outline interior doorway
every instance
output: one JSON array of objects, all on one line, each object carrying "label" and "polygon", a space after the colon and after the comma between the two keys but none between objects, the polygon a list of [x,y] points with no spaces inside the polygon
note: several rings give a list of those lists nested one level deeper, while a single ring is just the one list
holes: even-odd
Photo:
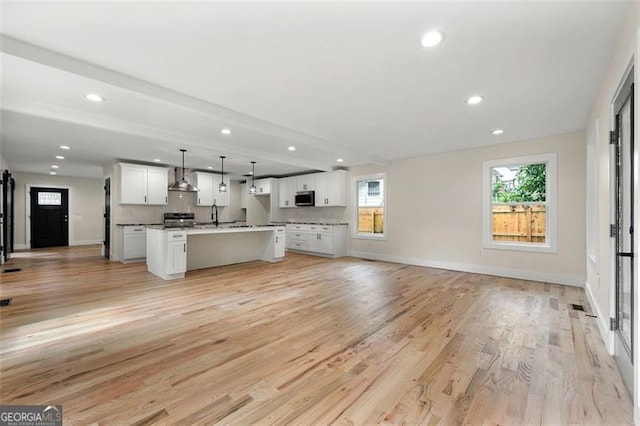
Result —
[{"label": "interior doorway", "polygon": [[635,268],[634,215],[634,178],[637,174],[637,165],[634,159],[634,94],[633,70],[631,70],[614,102],[614,110],[615,118],[611,141],[615,148],[615,189],[615,221],[613,233],[615,240],[615,314],[612,326],[615,332],[614,343],[614,356],[629,393],[633,398],[633,358],[635,349],[634,334],[634,322],[635,312],[634,307],[635,281],[637,272]]},{"label": "interior doorway", "polygon": [[69,242],[68,193],[68,189],[59,188],[30,187],[30,212],[31,248],[67,246]]},{"label": "interior doorway", "polygon": [[108,260],[110,257],[110,243],[111,223],[110,225],[111,211],[110,213],[111,207],[110,205],[111,201],[111,177],[106,177],[104,183],[104,204],[105,208],[104,213],[104,250],[103,254]]}]

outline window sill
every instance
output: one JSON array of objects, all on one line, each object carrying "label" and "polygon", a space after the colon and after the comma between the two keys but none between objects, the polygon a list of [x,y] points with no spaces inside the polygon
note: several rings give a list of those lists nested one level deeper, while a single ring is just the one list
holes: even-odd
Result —
[{"label": "window sill", "polygon": [[556,247],[549,245],[534,244],[520,243],[516,244],[512,243],[500,243],[491,242],[483,244],[483,249],[494,249],[498,250],[519,251],[529,252],[548,253],[557,253]]},{"label": "window sill", "polygon": [[387,238],[385,234],[363,234],[357,233],[359,234],[352,234],[352,238],[357,239],[380,240],[386,240]]}]

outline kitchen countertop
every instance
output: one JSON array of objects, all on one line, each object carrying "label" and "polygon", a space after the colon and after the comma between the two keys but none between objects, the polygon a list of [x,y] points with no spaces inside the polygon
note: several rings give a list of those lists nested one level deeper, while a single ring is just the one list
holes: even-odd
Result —
[{"label": "kitchen countertop", "polygon": [[152,223],[148,224],[136,223],[119,223],[115,225],[118,226],[153,226],[162,225],[162,223]]},{"label": "kitchen countertop", "polygon": [[284,223],[287,225],[290,224],[294,225],[297,224],[318,225],[327,226],[333,226],[348,225],[348,223],[344,223],[338,222],[334,223],[322,222],[312,222],[308,221],[302,222],[303,221],[297,222],[298,221],[294,222],[288,222]]},{"label": "kitchen countertop", "polygon": [[197,225],[193,227],[171,227],[167,228],[162,225],[154,225],[147,227],[151,229],[167,231],[187,231],[187,235],[210,234],[222,233],[243,232],[266,231],[272,231],[275,227],[284,225],[275,225],[271,224],[263,225],[241,225],[225,224],[217,226],[210,224],[204,225]]}]

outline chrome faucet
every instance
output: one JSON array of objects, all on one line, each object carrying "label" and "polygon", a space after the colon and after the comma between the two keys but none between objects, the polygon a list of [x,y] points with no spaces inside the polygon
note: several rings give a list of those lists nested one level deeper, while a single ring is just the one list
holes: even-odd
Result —
[{"label": "chrome faucet", "polygon": [[211,220],[215,225],[217,228],[219,224],[218,215],[218,209],[216,203],[214,203],[211,207]]}]

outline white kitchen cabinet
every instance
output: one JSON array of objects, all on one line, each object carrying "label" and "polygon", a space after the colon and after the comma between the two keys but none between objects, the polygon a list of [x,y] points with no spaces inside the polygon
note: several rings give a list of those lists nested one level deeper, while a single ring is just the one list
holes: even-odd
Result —
[{"label": "white kitchen cabinet", "polygon": [[283,178],[278,180],[279,192],[279,208],[288,208],[295,207],[295,201],[296,187],[297,177],[289,177],[287,178]]},{"label": "white kitchen cabinet", "polygon": [[123,163],[119,163],[120,171],[120,177],[119,181],[120,187],[120,204],[164,205],[168,203],[168,175],[169,169],[149,166]]},{"label": "white kitchen cabinet", "polygon": [[315,207],[347,206],[347,180],[348,176],[347,171],[341,170],[315,174]]},{"label": "white kitchen cabinet", "polygon": [[285,256],[286,239],[286,233],[284,227],[277,227],[274,231],[275,242],[274,251],[274,258],[280,258]]},{"label": "white kitchen cabinet", "polygon": [[191,177],[191,183],[199,189],[195,198],[195,202],[196,206],[211,206],[214,202],[214,175],[210,173],[200,172],[194,172]]},{"label": "white kitchen cabinet", "polygon": [[195,202],[196,206],[210,206],[214,204],[220,207],[230,206],[230,193],[231,187],[230,182],[227,182],[227,192],[224,193],[219,191],[219,185],[221,181],[221,177],[212,173],[200,172],[193,172],[191,181],[198,189],[197,196]]},{"label": "white kitchen cabinet", "polygon": [[183,273],[186,272],[186,240],[181,242],[179,241],[173,241],[168,243],[168,250],[169,252],[167,268],[167,274]]},{"label": "white kitchen cabinet", "polygon": [[247,209],[247,203],[249,192],[248,194],[249,187],[247,183],[244,183],[240,184],[240,208],[243,209]]},{"label": "white kitchen cabinet", "polygon": [[168,174],[169,170],[165,168],[147,167],[147,174],[148,178],[147,183],[147,204],[152,205],[166,205],[168,202]]},{"label": "white kitchen cabinet", "polygon": [[326,226],[310,225],[307,234],[307,240],[308,250],[319,253],[332,254],[334,250],[333,247],[333,226]]},{"label": "white kitchen cabinet", "polygon": [[287,236],[286,243],[288,249],[302,250],[306,251],[308,248],[308,239],[307,235],[308,229],[308,225],[302,224],[286,224]]},{"label": "white kitchen cabinet", "polygon": [[309,174],[307,175],[301,175],[296,177],[296,187],[295,191],[311,191],[315,190],[315,178],[316,174]]},{"label": "white kitchen cabinet", "polygon": [[273,179],[271,178],[268,178],[264,179],[260,179],[255,181],[256,190],[256,194],[254,195],[270,195],[272,191]]},{"label": "white kitchen cabinet", "polygon": [[160,228],[147,227],[147,255],[146,262],[148,271],[166,280],[170,279],[183,278],[187,268],[187,231],[183,230],[164,230]]},{"label": "white kitchen cabinet", "polygon": [[120,240],[121,242],[122,262],[126,263],[138,260],[143,260],[146,256],[146,226],[122,226],[121,229],[122,234]]},{"label": "white kitchen cabinet", "polygon": [[323,256],[332,257],[339,257],[346,256],[347,250],[347,225],[337,225],[287,224],[287,249],[307,252]]}]

